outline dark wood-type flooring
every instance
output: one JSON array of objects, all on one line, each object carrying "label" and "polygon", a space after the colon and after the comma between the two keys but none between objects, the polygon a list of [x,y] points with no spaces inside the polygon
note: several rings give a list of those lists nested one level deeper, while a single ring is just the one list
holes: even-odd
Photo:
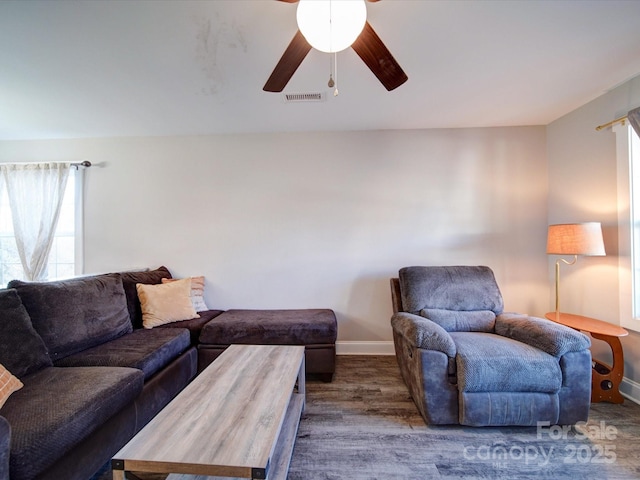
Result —
[{"label": "dark wood-type flooring", "polygon": [[[589,422],[566,431],[557,428],[515,427],[476,428],[456,426],[427,426],[418,413],[400,376],[394,356],[338,356],[336,374],[332,383],[311,380],[307,381],[307,406],[301,422],[289,473],[289,480],[420,479],[444,478],[511,479],[640,479],[640,406],[628,400],[622,405],[604,403],[592,404]],[[140,475],[143,480],[156,480],[164,477]],[[98,480],[112,478],[107,470]]]}]

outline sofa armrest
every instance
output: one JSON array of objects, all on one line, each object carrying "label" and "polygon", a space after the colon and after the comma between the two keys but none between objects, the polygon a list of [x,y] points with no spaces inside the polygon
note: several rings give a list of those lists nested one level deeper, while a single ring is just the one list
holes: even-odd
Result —
[{"label": "sofa armrest", "polygon": [[546,352],[556,357],[560,357],[566,353],[579,351],[590,348],[591,343],[589,337],[578,331],[545,319],[514,313],[504,313],[496,316],[495,333],[530,345]]},{"label": "sofa armrest", "polygon": [[11,430],[9,422],[4,417],[0,416],[0,480],[9,480],[9,470],[10,448],[10,444]]},{"label": "sofa armrest", "polygon": [[396,333],[401,335],[411,344],[418,348],[440,351],[451,357],[455,357],[456,353],[456,347],[450,335],[440,326],[434,322],[426,318],[411,313],[400,312],[393,315],[391,320],[392,328]]}]

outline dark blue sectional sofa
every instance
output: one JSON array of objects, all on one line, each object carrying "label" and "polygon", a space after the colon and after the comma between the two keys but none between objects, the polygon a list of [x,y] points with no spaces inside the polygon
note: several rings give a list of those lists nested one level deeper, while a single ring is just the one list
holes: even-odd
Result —
[{"label": "dark blue sectional sofa", "polygon": [[87,480],[189,383],[197,371],[197,352],[195,347],[201,328],[222,311],[215,310],[200,312],[200,318],[173,323],[154,329],[142,329],[141,310],[136,291],[136,283],[154,284],[172,276],[165,267],[154,270],[105,274],[44,283],[10,282],[7,289],[0,290],[0,363],[23,382],[24,387],[11,395],[0,411],[0,480]]}]

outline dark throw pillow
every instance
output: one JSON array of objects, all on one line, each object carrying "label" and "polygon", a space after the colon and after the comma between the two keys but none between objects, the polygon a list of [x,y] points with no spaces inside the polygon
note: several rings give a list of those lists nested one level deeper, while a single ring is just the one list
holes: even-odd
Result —
[{"label": "dark throw pillow", "polygon": [[29,374],[51,365],[52,363],[43,340],[34,328],[28,313],[15,289],[0,290],[0,364],[4,365],[16,377],[21,378]]}]

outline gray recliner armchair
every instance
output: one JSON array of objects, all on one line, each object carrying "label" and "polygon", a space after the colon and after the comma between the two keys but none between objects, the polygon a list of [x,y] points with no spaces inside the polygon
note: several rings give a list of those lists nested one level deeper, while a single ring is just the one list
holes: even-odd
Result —
[{"label": "gray recliner armchair", "polygon": [[391,279],[394,314],[391,320],[396,355],[402,376],[419,411],[428,424],[459,424],[473,426],[535,425],[539,422],[567,425],[587,420],[590,406],[591,382],[591,365],[590,340],[585,334],[547,320],[503,311],[503,300],[492,270],[482,266],[450,266],[446,267],[408,267],[400,269],[398,278]]}]

